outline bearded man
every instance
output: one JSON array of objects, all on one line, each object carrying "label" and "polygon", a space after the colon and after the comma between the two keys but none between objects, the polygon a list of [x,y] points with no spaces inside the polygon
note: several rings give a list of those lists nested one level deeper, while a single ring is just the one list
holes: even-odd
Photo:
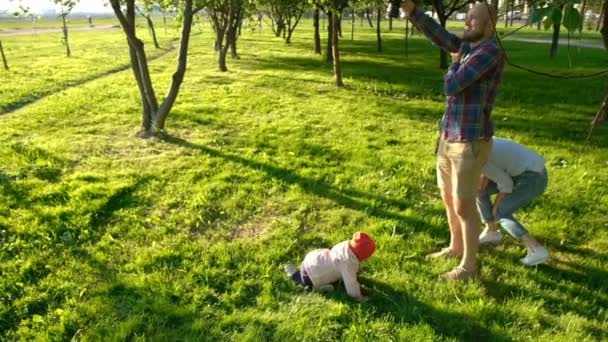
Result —
[{"label": "bearded man", "polygon": [[428,258],[445,258],[450,257],[461,258],[460,264],[450,271],[440,276],[443,280],[462,281],[479,276],[479,268],[477,263],[478,239],[480,228],[480,220],[476,205],[476,195],[479,187],[482,168],[489,158],[494,131],[491,115],[492,109],[501,79],[505,57],[495,38],[495,28],[497,16],[495,8],[485,3],[478,3],[469,10],[465,24],[463,36],[459,37],[449,32],[427,15],[410,0],[405,0],[401,7],[407,16],[434,44],[450,53],[453,60],[444,78],[444,91],[446,98],[446,107],[440,126],[440,134],[437,152],[437,181],[446,210],[450,232],[450,245],[437,253],[430,254]]}]

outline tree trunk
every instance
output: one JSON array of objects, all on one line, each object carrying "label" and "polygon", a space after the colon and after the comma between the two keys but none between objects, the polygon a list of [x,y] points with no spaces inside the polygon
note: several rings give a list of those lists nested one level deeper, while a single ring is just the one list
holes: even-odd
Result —
[{"label": "tree trunk", "polygon": [[[143,46],[143,42],[136,36],[135,15],[135,9],[134,0],[126,0],[126,12],[123,12],[122,5],[124,4],[119,0],[109,0],[115,14],[119,21],[127,39],[132,70],[139,90],[142,103],[142,129],[138,135],[141,137],[150,137],[153,133],[155,126],[153,122],[155,114],[158,109],[158,105],[152,84],[148,67],[147,60]],[[192,0],[186,0],[190,5],[191,10]],[[189,22],[186,18],[184,22]]]},{"label": "tree trunk", "polygon": [[144,99],[145,97],[148,102],[148,104],[153,111],[156,111],[158,107],[158,103],[152,83],[148,65],[147,62],[147,58],[144,47],[144,43],[138,38],[134,35],[131,40],[131,42],[137,63],[139,73],[142,85]]},{"label": "tree trunk", "polygon": [[[238,59],[239,57],[237,53],[237,49],[238,31],[240,23],[242,8],[238,7],[232,21],[230,21],[226,38],[228,39],[227,44],[230,48],[231,52],[231,58]],[[238,6],[241,4],[236,5],[237,2],[233,2],[233,5]]]},{"label": "tree trunk", "polygon": [[596,31],[599,31],[601,25],[603,21],[603,20],[606,16],[605,14],[607,6],[607,1],[605,0],[602,3],[600,14],[598,21],[596,25]]},{"label": "tree trunk", "polygon": [[172,77],[172,82],[168,93],[157,112],[155,119],[154,129],[158,131],[164,131],[166,119],[177,97],[179,90],[184,78],[187,66],[187,58],[189,45],[189,41],[194,13],[193,12],[193,0],[185,0],[185,5],[182,29],[180,40],[180,46],[178,56],[178,64],[175,72]]},{"label": "tree trunk", "polygon": [[62,30],[63,32],[63,36],[64,42],[66,49],[66,53],[67,57],[71,57],[71,52],[69,44],[68,35],[68,30],[66,22],[66,18],[65,18],[67,14],[62,14],[64,15],[61,15],[63,26]]},{"label": "tree trunk", "polygon": [[608,115],[608,93],[604,98],[603,102],[600,107],[596,115],[592,121],[585,143],[581,149],[581,153],[585,151],[586,146],[590,143],[594,128],[607,121]]},{"label": "tree trunk", "polygon": [[390,15],[389,17],[389,31],[392,31],[393,29],[393,19]]},{"label": "tree trunk", "polygon": [[598,113],[592,123],[594,125],[598,125],[608,121],[608,94],[607,94],[604,99],[602,105],[601,105]]},{"label": "tree trunk", "polygon": [[342,79],[340,59],[339,46],[338,27],[338,23],[339,19],[337,14],[333,14],[332,17],[332,41],[333,63],[334,71],[336,82],[337,87],[344,87]]},{"label": "tree trunk", "polygon": [[147,21],[148,26],[152,37],[155,48],[159,49],[160,48],[156,35],[154,26],[150,16],[149,15],[145,17]]},{"label": "tree trunk", "polygon": [[409,33],[408,35],[409,27],[409,19],[406,19],[405,22],[405,55],[407,59],[409,56]]},{"label": "tree trunk", "polygon": [[218,67],[221,72],[225,72],[228,71],[226,64],[226,61],[227,47],[224,46],[224,37],[227,33],[225,29],[226,28],[219,27],[217,28],[216,29],[216,40],[218,43],[217,49],[218,53]]},{"label": "tree trunk", "polygon": [[495,13],[498,13],[498,7],[499,1],[497,0],[491,0],[491,5],[495,8],[497,12]]},{"label": "tree trunk", "polygon": [[579,32],[582,32],[584,28],[585,12],[586,10],[587,0],[582,0],[581,11],[581,21],[579,29]]},{"label": "tree trunk", "polygon": [[379,7],[377,7],[377,19],[376,24],[377,44],[377,48],[378,52],[382,52],[382,48],[381,29],[381,13],[382,9],[379,5]]},{"label": "tree trunk", "polygon": [[291,23],[292,19],[290,15],[289,18],[287,20],[286,28],[287,34],[285,38],[285,40],[286,44],[290,44],[291,36]]},{"label": "tree trunk", "polygon": [[275,35],[277,38],[282,36],[284,26],[282,23],[282,22],[276,22],[276,28]]},{"label": "tree trunk", "polygon": [[509,26],[511,27],[513,26],[514,16],[515,4],[515,0],[512,0],[511,7],[511,11],[510,24]]},{"label": "tree trunk", "polygon": [[315,53],[319,54],[323,53],[321,51],[321,44],[319,28],[319,10],[320,12],[318,5],[315,5],[315,8],[313,16],[314,36],[314,49]]},{"label": "tree trunk", "polygon": [[[447,53],[445,50],[441,49],[439,49],[440,53],[440,68],[445,69],[448,67],[448,62]],[[446,27],[447,18],[444,18],[443,15],[439,15],[441,16],[439,17],[441,26],[444,28]]]},{"label": "tree trunk", "polygon": [[165,13],[163,10],[163,17],[164,31],[165,37],[167,34],[167,22]]},{"label": "tree trunk", "polygon": [[231,57],[234,59],[239,59],[239,57],[237,51],[237,30],[233,30],[233,31],[230,36],[230,43]]},{"label": "tree trunk", "polygon": [[334,17],[338,19],[337,25],[338,29],[339,38],[342,38],[342,13],[339,14],[341,15],[336,15],[336,17]]},{"label": "tree trunk", "polygon": [[366,9],[366,17],[368,21],[368,23],[371,29],[372,27],[373,29],[373,24],[370,16],[370,12],[369,9]]},{"label": "tree trunk", "polygon": [[221,72],[225,72],[228,71],[226,64],[226,59],[227,49],[226,49],[222,47],[219,51],[218,65],[219,69]]},{"label": "tree trunk", "polygon": [[354,8],[351,14],[351,41],[355,40],[354,39],[355,21],[355,13]]},{"label": "tree trunk", "polygon": [[3,62],[4,69],[8,71],[9,69],[9,68],[5,54],[3,48],[2,42],[0,40],[0,52]]},{"label": "tree trunk", "polygon": [[[541,26],[542,22],[540,19],[537,24],[537,30],[539,31],[541,30]],[[539,6],[535,4],[534,11],[540,10],[540,7]]]},{"label": "tree trunk", "polygon": [[152,108],[144,86],[144,82],[142,78],[140,63],[133,42],[136,38],[133,25],[133,33],[127,33],[128,37],[127,39],[128,43],[130,60],[135,80],[139,91],[142,104],[142,121],[141,130],[139,134],[140,137],[149,137],[151,134],[153,111],[157,108]]},{"label": "tree trunk", "polygon": [[332,50],[333,42],[332,43],[333,37],[333,26],[334,28],[333,21],[333,12],[328,10],[327,15],[328,21],[328,25],[327,29],[328,33],[327,43],[326,58],[327,62],[332,62],[333,58],[333,54]]},{"label": "tree trunk", "polygon": [[550,50],[550,57],[551,59],[555,59],[557,55],[558,51],[558,46],[559,36],[561,24],[560,24],[555,25],[554,23],[553,28],[552,42]]},{"label": "tree trunk", "polygon": [[602,17],[603,15],[601,33],[605,48],[608,50],[608,6],[605,1],[602,8]]},{"label": "tree trunk", "polygon": [[505,22],[504,26],[505,28],[508,27],[509,17],[509,8],[510,0],[505,0],[506,11],[505,16]]},{"label": "tree trunk", "polygon": [[289,44],[291,43],[291,38],[294,31],[297,26],[298,25],[303,13],[303,9],[301,12],[300,10],[295,18],[295,21],[292,26],[292,21],[291,16],[288,22],[288,32],[286,40],[286,43]]}]

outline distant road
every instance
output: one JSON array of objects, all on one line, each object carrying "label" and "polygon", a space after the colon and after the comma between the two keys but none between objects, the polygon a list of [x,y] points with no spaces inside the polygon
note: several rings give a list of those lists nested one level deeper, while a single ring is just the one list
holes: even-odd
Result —
[{"label": "distant road", "polygon": [[[604,49],[603,43],[596,43],[585,41],[579,41],[571,39],[570,44],[571,47],[581,47],[599,49]],[[533,43],[550,44],[553,42],[549,39],[529,38],[519,37],[510,37],[504,39],[507,40]],[[559,43],[560,46],[568,44],[567,40],[561,39],[560,38]]]},{"label": "distant road", "polygon": [[[570,47],[579,47],[597,49],[606,49],[600,39],[596,41],[592,40],[584,40],[582,41],[574,39],[570,39]],[[531,43],[546,44],[552,44],[552,40],[549,38],[520,37],[515,35],[512,35],[505,38],[501,38],[501,40],[510,41],[514,41]],[[568,45],[568,40],[560,37],[558,44],[561,46],[565,46]],[[462,38],[463,31],[459,31],[451,30],[450,32]]]},{"label": "distant road", "polygon": [[[24,29],[0,31],[0,37],[7,36],[29,35],[38,34],[58,32],[62,32],[62,28],[42,28],[38,29]],[[85,31],[102,30],[106,30],[115,28],[119,28],[119,26],[113,25],[101,25],[92,27],[86,26],[68,27],[69,32],[74,31]]]}]

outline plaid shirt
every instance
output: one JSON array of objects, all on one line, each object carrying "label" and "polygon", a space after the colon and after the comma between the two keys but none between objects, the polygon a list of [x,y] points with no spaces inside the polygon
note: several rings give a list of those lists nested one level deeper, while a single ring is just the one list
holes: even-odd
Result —
[{"label": "plaid shirt", "polygon": [[440,125],[441,137],[447,141],[468,142],[480,139],[488,139],[493,136],[494,130],[491,115],[492,109],[500,82],[504,65],[504,54],[497,44],[495,39],[485,41],[475,47],[471,47],[469,43],[448,32],[434,20],[417,8],[411,18],[415,25],[437,46],[449,52],[463,51],[460,62],[451,64],[445,76],[444,85],[444,92],[446,96],[446,109]]}]

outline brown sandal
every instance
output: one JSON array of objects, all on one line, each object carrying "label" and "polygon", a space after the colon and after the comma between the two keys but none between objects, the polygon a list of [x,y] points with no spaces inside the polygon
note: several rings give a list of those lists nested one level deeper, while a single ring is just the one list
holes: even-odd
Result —
[{"label": "brown sandal", "polygon": [[439,276],[440,280],[449,281],[460,282],[464,282],[473,279],[479,279],[479,270],[469,271],[459,265],[450,271]]},{"label": "brown sandal", "polygon": [[456,258],[460,258],[461,256],[455,253],[454,253],[452,249],[448,247],[444,248],[443,247],[440,251],[429,254],[425,258],[429,260],[436,259],[443,259]]}]

